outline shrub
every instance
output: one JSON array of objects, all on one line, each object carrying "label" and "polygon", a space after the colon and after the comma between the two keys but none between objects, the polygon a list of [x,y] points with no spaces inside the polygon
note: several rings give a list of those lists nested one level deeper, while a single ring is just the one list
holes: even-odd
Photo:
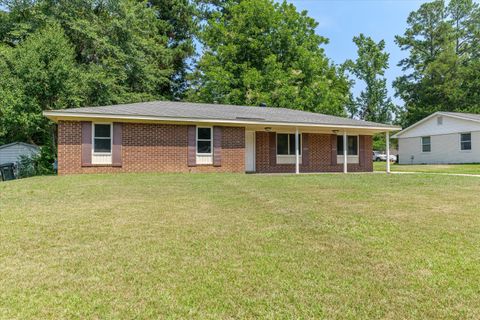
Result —
[{"label": "shrub", "polygon": [[18,171],[19,178],[23,178],[32,176],[54,174],[54,169],[53,164],[55,160],[52,151],[50,147],[45,146],[40,149],[40,153],[30,156],[22,156],[19,162],[19,166]]}]

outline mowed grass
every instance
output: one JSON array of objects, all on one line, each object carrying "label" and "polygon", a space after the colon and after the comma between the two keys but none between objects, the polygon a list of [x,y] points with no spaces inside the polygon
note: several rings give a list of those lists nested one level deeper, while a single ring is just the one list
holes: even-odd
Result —
[{"label": "mowed grass", "polygon": [[[464,174],[476,174],[480,175],[480,164],[449,164],[427,165],[403,165],[392,163],[391,166],[391,172],[410,172],[433,173],[441,173]],[[386,162],[374,162],[374,171],[386,171]]]},{"label": "mowed grass", "polygon": [[480,319],[480,179],[473,177],[458,177],[427,175],[336,174],[324,175],[146,174],[119,174],[32,178],[0,184],[0,319],[113,318],[127,319],[168,318],[215,319],[244,318],[413,319]]}]

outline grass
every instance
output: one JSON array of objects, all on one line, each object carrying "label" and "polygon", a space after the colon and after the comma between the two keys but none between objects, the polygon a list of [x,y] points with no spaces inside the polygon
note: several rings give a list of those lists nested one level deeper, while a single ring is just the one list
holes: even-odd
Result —
[{"label": "grass", "polygon": [[426,175],[317,175],[285,176],[209,174],[121,174],[31,178],[0,184],[0,319],[111,318],[190,318],[194,319],[249,318],[285,319],[300,318],[356,319],[480,319],[480,217],[479,206],[480,182],[479,178]]},{"label": "grass", "polygon": [[[409,165],[391,164],[391,172],[410,172],[433,173],[442,173],[465,174],[480,174],[480,164],[449,164],[427,165]],[[374,162],[374,171],[386,171],[386,162]]]}]

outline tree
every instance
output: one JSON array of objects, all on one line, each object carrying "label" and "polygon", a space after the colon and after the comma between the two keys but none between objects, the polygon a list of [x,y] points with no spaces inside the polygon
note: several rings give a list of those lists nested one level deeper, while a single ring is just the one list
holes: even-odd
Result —
[{"label": "tree", "polygon": [[0,0],[6,11],[0,11],[0,142],[24,141],[44,145],[53,145],[52,133],[55,129],[42,115],[43,110],[122,103],[159,99],[169,99],[183,94],[188,61],[193,56],[194,48],[193,41],[196,25],[194,6],[190,0],[154,0],[150,1],[128,0],[32,0],[26,1]]},{"label": "tree", "polygon": [[2,60],[0,67],[0,104],[1,124],[4,142],[15,141],[25,141],[37,144],[53,143],[52,134],[52,124],[42,115],[42,111],[79,106],[84,102],[80,73],[75,64],[73,48],[61,29],[56,23],[36,31],[15,48],[3,47],[0,53]]},{"label": "tree", "polygon": [[155,10],[156,15],[160,23],[160,28],[162,35],[168,38],[167,47],[172,50],[172,62],[174,71],[171,78],[172,88],[172,96],[181,97],[187,88],[188,84],[186,80],[188,71],[190,71],[190,60],[195,54],[195,49],[194,40],[198,31],[199,17],[199,12],[197,6],[189,0],[148,0],[148,5]]},{"label": "tree", "polygon": [[450,22],[453,28],[453,38],[455,42],[455,52],[458,56],[472,58],[478,58],[480,52],[479,41],[480,25],[479,27],[480,11],[477,4],[470,0],[451,0],[446,9],[450,19]]},{"label": "tree", "polygon": [[317,23],[304,12],[297,12],[294,6],[285,2],[277,3],[270,0],[245,0],[238,3],[234,1],[228,4],[222,1],[217,3],[219,9],[209,13],[207,22],[200,34],[200,39],[203,45],[203,54],[192,77],[192,87],[187,98],[197,101],[252,105],[258,105],[263,102],[274,107],[285,107],[324,113],[341,115],[345,114],[345,107],[349,101],[349,83],[339,68],[335,67],[325,55],[321,46],[327,43],[327,39],[316,34]]},{"label": "tree", "polygon": [[478,78],[480,74],[478,63],[480,56],[480,12],[479,5],[470,0],[451,0],[447,6],[440,0],[429,3],[425,3],[416,11],[410,14],[407,21],[408,27],[404,35],[396,37],[396,42],[402,49],[409,51],[409,56],[398,63],[407,74],[397,78],[394,83],[396,90],[396,95],[405,101],[405,110],[402,122],[402,126],[408,126],[436,111],[455,111],[480,112],[480,101],[478,93]]},{"label": "tree", "polygon": [[185,72],[189,60],[194,54],[193,38],[196,26],[193,4],[188,0],[154,0],[150,1],[128,0],[60,0],[56,1],[42,0],[23,1],[9,0],[0,0],[9,9],[4,28],[0,28],[0,41],[13,47],[22,42],[28,35],[54,20],[63,28],[64,32],[74,47],[76,63],[81,67],[88,89],[86,102],[90,105],[131,102],[156,99],[170,99],[176,95],[181,95],[185,86]]},{"label": "tree", "polygon": [[346,68],[358,79],[364,82],[365,88],[356,99],[354,107],[350,112],[352,116],[356,116],[364,120],[385,123],[391,123],[394,117],[396,111],[396,107],[388,96],[386,81],[384,74],[388,66],[389,53],[384,52],[386,43],[382,40],[376,44],[370,37],[361,34],[353,38],[353,42],[357,45],[357,53],[358,57],[355,61],[349,60],[345,63]]}]

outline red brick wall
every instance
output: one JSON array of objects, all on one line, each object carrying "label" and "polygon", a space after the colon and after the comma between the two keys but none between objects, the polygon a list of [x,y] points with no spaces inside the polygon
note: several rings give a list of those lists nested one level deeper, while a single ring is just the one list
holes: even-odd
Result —
[{"label": "red brick wall", "polygon": [[[61,121],[58,125],[58,174],[93,173],[137,172],[245,172],[245,130],[241,127],[223,127],[222,142],[222,159],[220,168],[212,165],[200,165],[193,167],[188,167],[187,138],[187,126],[183,125],[123,123],[122,167],[104,166],[81,166],[81,122],[69,121]],[[331,165],[331,136],[327,134],[309,134],[309,165],[300,165],[300,172],[343,172],[343,164]],[[270,165],[269,137],[267,132],[256,132],[256,169],[258,173],[295,172],[295,166],[291,164],[282,164]],[[364,136],[365,158],[361,165],[357,164],[348,164],[348,170],[352,172],[366,172],[373,171],[372,152],[372,136]]]},{"label": "red brick wall", "polygon": [[[331,159],[332,152],[331,147],[331,135],[327,134],[315,134],[309,133],[309,165],[300,165],[300,172],[343,172],[343,164],[331,165]],[[269,136],[268,132],[256,132],[256,171],[260,173],[270,173],[295,172],[295,164],[282,164],[270,165]],[[365,156],[361,164],[348,164],[348,171],[353,172],[369,172],[373,171],[372,150],[372,136],[364,136],[364,140]]]},{"label": "red brick wall", "polygon": [[221,166],[217,167],[210,165],[200,165],[193,167],[188,167],[187,158],[187,126],[183,125],[123,123],[122,163],[122,167],[100,166],[81,167],[81,122],[69,121],[60,121],[58,125],[58,174],[93,173],[134,172],[244,172],[245,147],[245,132],[243,127],[223,127],[222,142],[222,157]]}]

